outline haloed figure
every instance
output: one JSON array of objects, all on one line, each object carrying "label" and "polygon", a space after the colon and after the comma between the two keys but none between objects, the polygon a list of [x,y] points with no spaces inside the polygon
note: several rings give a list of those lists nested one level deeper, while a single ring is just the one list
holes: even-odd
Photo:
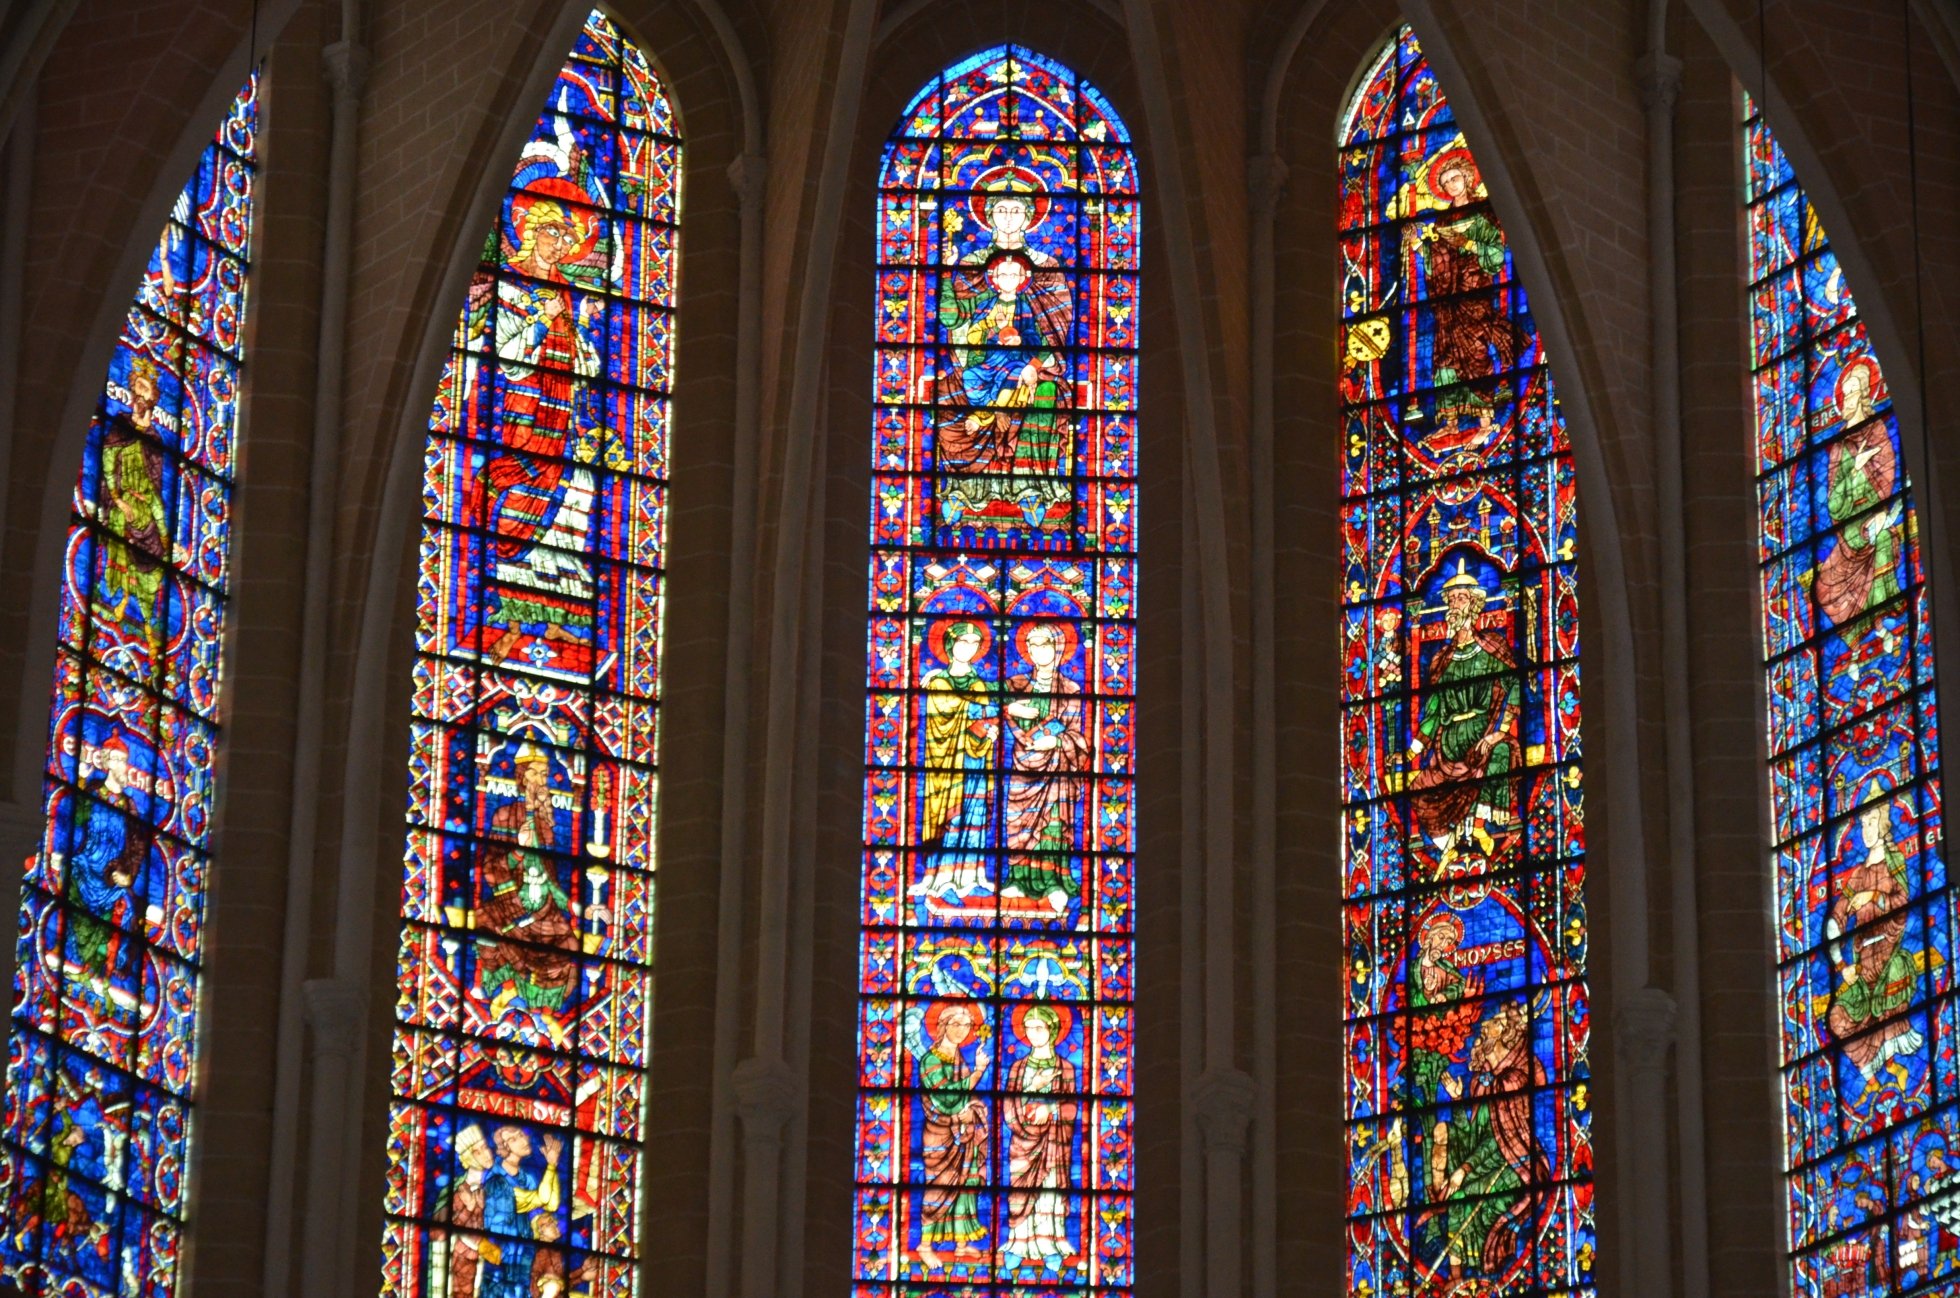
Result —
[{"label": "haloed figure", "polygon": [[1473,847],[1487,856],[1494,850],[1493,834],[1509,827],[1512,816],[1511,775],[1519,759],[1514,731],[1518,711],[1516,682],[1509,673],[1517,663],[1502,635],[1478,627],[1488,596],[1464,560],[1442,588],[1448,639],[1428,663],[1417,732],[1408,749],[1415,773],[1410,781],[1411,802],[1417,824],[1430,839],[1451,852]]},{"label": "haloed figure", "polygon": [[975,1048],[975,1061],[969,1066],[964,1052],[982,1028],[976,1008],[961,1002],[940,1002],[930,1007],[915,1005],[905,1011],[906,1042],[922,1088],[922,1157],[929,1188],[923,1196],[917,1257],[929,1271],[943,1266],[942,1251],[951,1250],[953,1263],[978,1261],[983,1255],[977,1245],[988,1237],[980,1217],[978,1189],[987,1183],[991,1147],[987,1107],[977,1096],[991,1059],[984,1038]]},{"label": "haloed figure", "polygon": [[1075,826],[1083,790],[1077,777],[1090,766],[1080,687],[1063,674],[1062,665],[1074,649],[1074,630],[1064,625],[1039,623],[1024,627],[1016,639],[1032,671],[1009,679],[1012,700],[1004,707],[1013,739],[1012,763],[1006,789],[1005,834],[1009,855],[1002,899],[1025,897],[1043,899],[1056,916],[1062,916],[1078,888],[1067,854],[1075,847]]},{"label": "haloed figure", "polygon": [[1838,380],[1837,399],[1844,434],[1830,451],[1826,512],[1837,529],[1836,545],[1818,566],[1814,588],[1819,607],[1837,623],[1846,622],[1897,597],[1901,592],[1899,564],[1903,550],[1900,532],[1901,501],[1892,496],[1898,472],[1888,421],[1874,418],[1875,363],[1866,358],[1846,366]]},{"label": "haloed figure", "polygon": [[1917,960],[1905,944],[1908,899],[1908,865],[1893,836],[1890,801],[1882,798],[1863,809],[1856,823],[1863,850],[1860,855],[1848,830],[1844,837],[1843,855],[1855,862],[1838,875],[1824,929],[1842,980],[1833,995],[1827,1023],[1869,1088],[1891,1083],[1906,1091],[1912,1077],[1903,1059],[1922,1049],[1924,1038],[1905,1014],[1917,987]]},{"label": "haloed figure", "polygon": [[104,435],[100,458],[101,487],[98,517],[107,534],[99,537],[103,550],[99,601],[114,621],[141,630],[154,652],[162,639],[165,612],[159,607],[164,578],[163,562],[169,555],[169,527],[162,495],[163,455],[154,421],[159,394],[156,366],[146,359],[132,360],[128,374],[129,410],[116,415]]},{"label": "haloed figure", "polygon": [[1078,1123],[1077,1074],[1073,1064],[1056,1052],[1065,1027],[1061,1010],[1038,1003],[1021,1013],[1020,1033],[1029,1051],[1011,1070],[1003,1103],[1003,1116],[1009,1143],[1008,1229],[1001,1247],[1003,1266],[1012,1268],[1022,1261],[1039,1261],[1045,1270],[1057,1271],[1080,1252],[1070,1237],[1067,1196]]},{"label": "haloed figure", "polygon": [[995,768],[999,733],[999,708],[993,685],[982,676],[978,664],[985,654],[988,639],[979,622],[957,621],[946,627],[940,640],[945,667],[926,673],[921,704],[925,734],[925,794],[919,840],[928,867],[923,877],[908,889],[909,896],[928,896],[954,904],[969,894],[989,891],[984,854],[993,844]]}]

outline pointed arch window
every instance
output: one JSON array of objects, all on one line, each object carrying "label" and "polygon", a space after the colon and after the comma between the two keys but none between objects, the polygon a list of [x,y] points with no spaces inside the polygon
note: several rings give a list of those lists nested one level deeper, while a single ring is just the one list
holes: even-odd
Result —
[{"label": "pointed arch window", "polygon": [[385,1292],[420,1297],[546,1291],[617,1296],[636,1294],[652,962],[658,680],[682,145],[665,81],[601,10],[588,16],[517,165],[456,327],[426,440],[407,841],[384,1241]]},{"label": "pointed arch window", "polygon": [[221,737],[222,651],[231,593],[229,555],[256,157],[257,75],[243,85],[174,204],[125,319],[86,441],[72,506],[59,601],[59,642],[45,779],[46,830],[23,884],[1,1177],[6,1186],[0,1274],[27,1293],[119,1294],[128,1276],[145,1276],[153,1293],[176,1293],[183,1251],[216,760]]},{"label": "pointed arch window", "polygon": [[1948,1282],[1960,1257],[1938,1243],[1960,1205],[1960,1078],[1955,1062],[1960,1013],[1953,996],[1955,900],[1945,872],[1931,618],[1912,496],[1890,391],[1823,225],[1756,105],[1745,97],[1743,128],[1770,793],[1777,926],[1788,1222],[1795,1294],[1911,1295]]},{"label": "pointed arch window", "polygon": [[1348,1292],[1553,1294],[1591,1285],[1594,1261],[1579,710],[1576,500],[1571,450],[1531,311],[1466,137],[1412,32],[1405,26],[1374,59],[1340,125],[1340,243],[1342,269],[1344,840]]},{"label": "pointed arch window", "polygon": [[1099,91],[1056,61],[1014,44],[983,50],[932,79],[907,108],[885,148],[880,178],[861,963],[855,1275],[864,1298],[897,1298],[936,1285],[992,1293],[1127,1293],[1132,1282],[1133,753],[1139,200],[1129,132]]}]

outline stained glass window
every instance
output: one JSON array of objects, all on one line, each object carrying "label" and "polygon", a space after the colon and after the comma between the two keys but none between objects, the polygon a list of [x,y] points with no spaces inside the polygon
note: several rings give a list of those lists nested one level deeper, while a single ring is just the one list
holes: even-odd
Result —
[{"label": "stained glass window", "polygon": [[1130,135],[1100,92],[1061,64],[1017,45],[987,49],[935,76],[908,106],[884,150],[879,197],[861,961],[855,1265],[858,1298],[935,1294],[1128,1293],[1133,1280],[1132,1147],[1136,359],[1140,212]]},{"label": "stained glass window", "polygon": [[1340,127],[1343,435],[1344,891],[1349,1293],[1560,1294],[1592,1284],[1595,1238],[1590,1134],[1574,470],[1567,435],[1526,295],[1465,135],[1412,33],[1405,27],[1372,63]]},{"label": "stained glass window", "polygon": [[602,11],[589,15],[521,155],[458,320],[426,443],[407,837],[384,1248],[385,1293],[419,1298],[552,1292],[618,1298],[636,1293],[652,963],[658,678],[682,147],[665,83]]},{"label": "stained glass window", "polygon": [[1744,103],[1744,140],[1761,572],[1788,1199],[1793,1293],[1850,1297],[1946,1291],[1960,1262],[1960,1068],[1955,1057],[1960,1011],[1953,998],[1954,900],[1943,865],[1932,627],[1912,501],[1890,394],[1846,281],[1815,211],[1754,103]]},{"label": "stained glass window", "polygon": [[216,751],[220,740],[221,654],[230,597],[229,545],[256,155],[257,77],[240,89],[173,207],[125,319],[86,441],[72,506],[59,601],[59,637],[45,778],[46,837],[27,865],[20,918],[0,1186],[5,1195],[0,1274],[28,1294],[117,1295],[141,1278],[148,1294],[176,1293],[183,1245]]}]

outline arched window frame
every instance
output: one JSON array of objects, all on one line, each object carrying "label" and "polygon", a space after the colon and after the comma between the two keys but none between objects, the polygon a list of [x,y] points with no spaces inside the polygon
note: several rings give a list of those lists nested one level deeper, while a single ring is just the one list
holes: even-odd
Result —
[{"label": "arched window frame", "polygon": [[[1339,123],[1342,319],[1343,750],[1348,1290],[1379,1292],[1474,1280],[1504,1294],[1535,1295],[1591,1284],[1595,1267],[1579,717],[1576,485],[1571,447],[1524,291],[1461,128],[1409,28],[1401,28],[1371,60]],[[1467,683],[1439,688],[1433,677],[1454,664]],[[1452,603],[1469,610],[1461,633],[1448,624]],[[1463,1150],[1497,1152],[1484,1171]]]},{"label": "arched window frame", "polygon": [[[1006,1294],[1046,1283],[1125,1293],[1134,1282],[1132,1094],[1133,757],[1137,268],[1140,210],[1129,133],[1098,92],[1064,66],[1015,44],[985,49],[935,76],[908,106],[886,148],[879,189],[872,529],[854,1272],[862,1294],[897,1295],[921,1283],[980,1284]],[[995,202],[1011,192],[1034,195],[1026,243],[1056,260],[1029,259],[1011,340],[983,329],[977,298],[1005,296],[985,268],[1016,243]],[[1039,370],[1031,404],[1064,411],[1045,427],[1018,397],[1003,401],[981,371],[1020,348]],[[959,1122],[927,1118],[922,1087],[973,1118],[972,1167],[925,1150]],[[1030,1064],[1030,1008],[1039,1003],[1060,1064]],[[1052,966],[1038,988],[1014,964],[1044,954]],[[1045,1106],[1026,1091],[1041,1073],[1064,1098]],[[987,475],[1018,464],[1025,501]],[[1048,812],[1060,847],[1036,844],[1031,826]],[[1052,1145],[1042,1146],[1029,1120],[1049,1110]],[[1054,764],[1043,771],[1034,746],[1045,727]],[[973,714],[962,741],[949,725],[962,708]],[[987,712],[986,691],[1021,694]],[[980,1024],[963,1036],[947,1020]]]},{"label": "arched window frame", "polygon": [[1960,1080],[1952,1061],[1958,1023],[1952,989],[1954,898],[1944,863],[1933,617],[1912,492],[1891,393],[1826,230],[1754,99],[1744,94],[1741,113],[1754,459],[1757,474],[1771,865],[1774,887],[1786,1229],[1793,1293],[1821,1292],[1827,1277],[1847,1295],[1915,1293],[1934,1283],[1930,1200],[1953,1183],[1945,1168],[1960,1138]]},{"label": "arched window frame", "polygon": [[113,1293],[123,1274],[145,1275],[161,1294],[181,1284],[199,1050],[201,997],[231,577],[230,554],[257,159],[259,75],[250,72],[175,201],[120,331],[82,454],[57,603],[58,650],[44,790],[45,831],[24,875],[3,1147],[9,1207],[0,1242],[0,1275],[31,1292],[60,1284]]},{"label": "arched window frame", "polygon": [[683,145],[668,80],[603,9],[587,16],[518,162],[453,337],[428,431],[410,767],[411,788],[383,1249],[384,1283],[391,1294],[446,1295],[459,1268],[530,1287],[534,1271],[606,1296],[638,1293],[651,1011],[659,683]]}]

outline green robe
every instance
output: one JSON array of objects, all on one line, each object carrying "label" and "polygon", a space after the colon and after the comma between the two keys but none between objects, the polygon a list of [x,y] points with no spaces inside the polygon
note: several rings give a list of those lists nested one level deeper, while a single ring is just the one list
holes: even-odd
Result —
[{"label": "green robe", "polygon": [[[1424,831],[1437,836],[1463,820],[1479,802],[1501,812],[1510,809],[1513,795],[1507,778],[1516,761],[1516,742],[1498,728],[1500,719],[1515,710],[1519,685],[1508,673],[1513,665],[1480,637],[1465,645],[1451,643],[1437,655],[1446,658],[1423,699],[1417,731],[1435,759],[1418,772],[1411,785],[1416,816]],[[1493,732],[1499,737],[1480,761],[1474,755],[1477,744]]]},{"label": "green robe", "polygon": [[[1882,604],[1901,594],[1898,572],[1899,538],[1895,526],[1887,525],[1868,535],[1866,528],[1869,512],[1886,498],[1867,467],[1856,466],[1856,452],[1868,439],[1855,436],[1846,443],[1844,451],[1832,458],[1826,508],[1832,523],[1840,527],[1838,549],[1849,552],[1841,559],[1833,555],[1837,567],[1848,571],[1840,582],[1845,591],[1835,601],[1828,590],[1819,595],[1835,619],[1841,621]],[[1889,446],[1882,448],[1872,463],[1890,454]],[[1833,573],[1821,575],[1826,586],[1831,586]]]},{"label": "green robe", "polygon": [[99,515],[108,533],[100,538],[104,547],[103,590],[105,602],[113,603],[121,615],[128,616],[127,603],[135,603],[139,621],[147,622],[156,615],[164,574],[160,561],[166,550],[168,527],[155,467],[155,450],[133,424],[122,418],[105,437],[101,449]]},{"label": "green robe", "polygon": [[969,1113],[975,1096],[963,1062],[948,1059],[933,1049],[917,1055],[925,1113],[924,1149],[925,1169],[934,1187],[926,1192],[920,1244],[930,1247],[958,1246],[985,1238],[987,1232],[979,1217],[979,1199],[975,1188],[987,1178],[987,1143],[983,1132],[976,1134]]}]

